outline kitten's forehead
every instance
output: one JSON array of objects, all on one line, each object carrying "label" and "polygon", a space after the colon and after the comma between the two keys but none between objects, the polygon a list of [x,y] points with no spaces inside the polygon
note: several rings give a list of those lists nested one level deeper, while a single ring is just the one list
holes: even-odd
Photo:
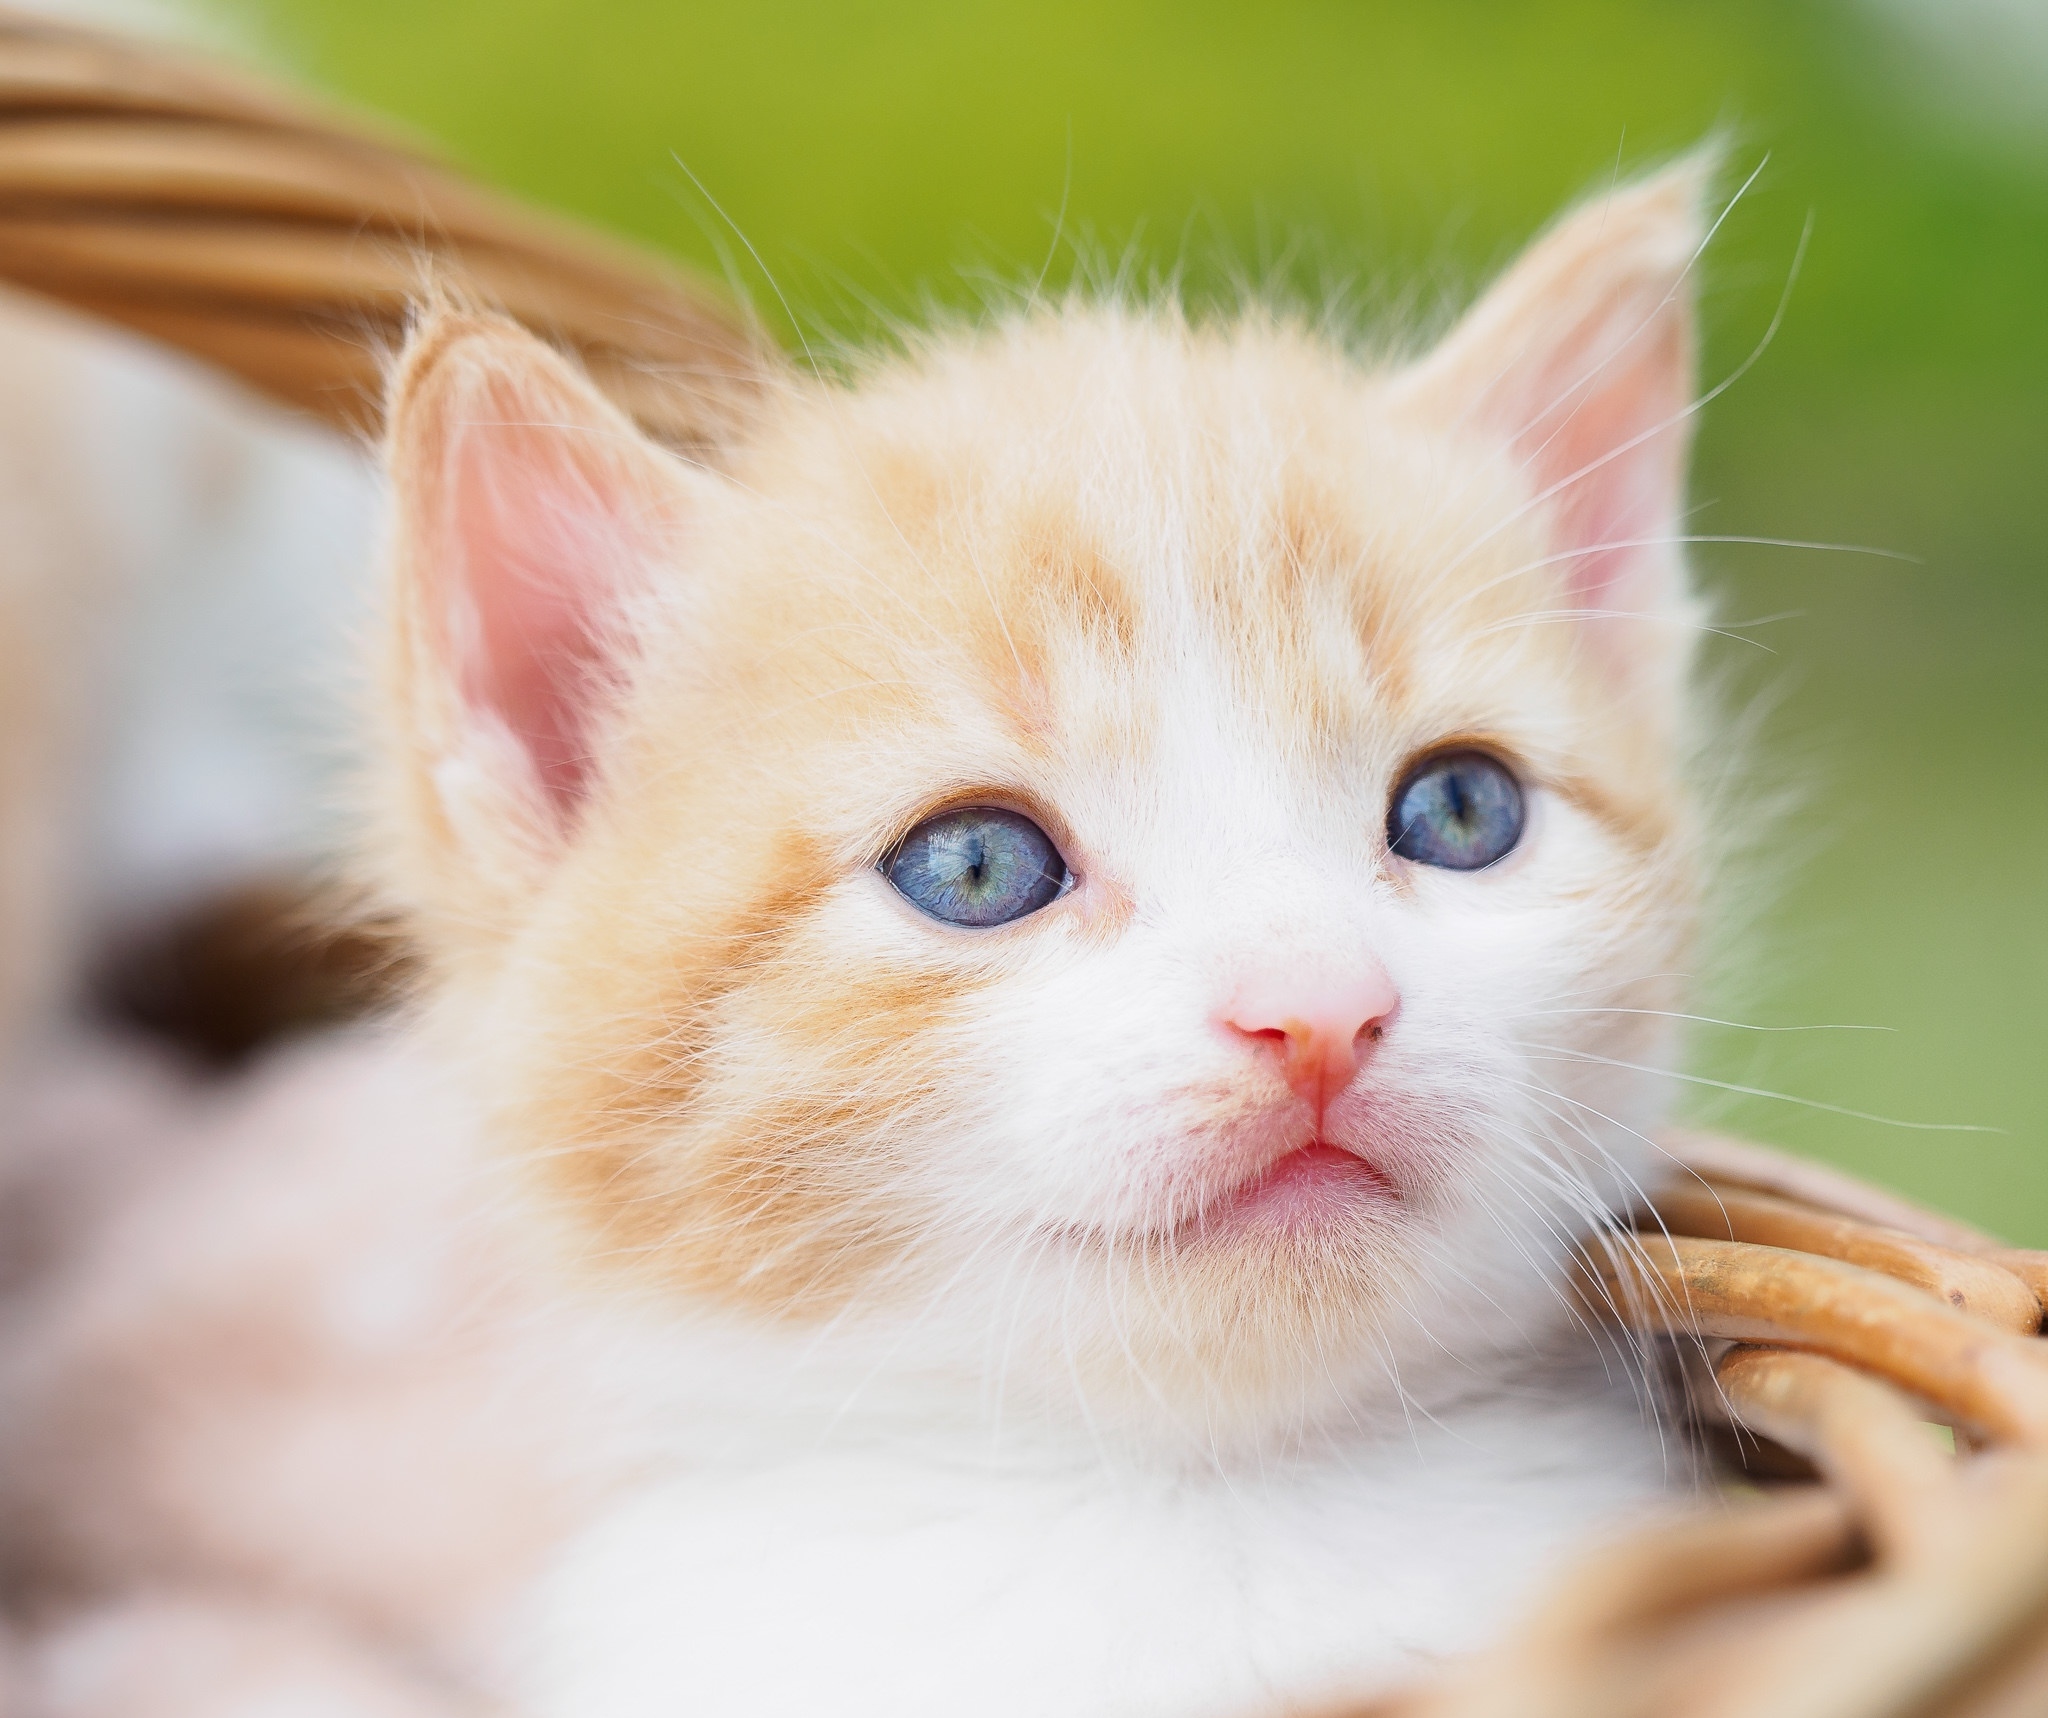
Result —
[{"label": "kitten's forehead", "polygon": [[1565,630],[1533,623],[1553,592],[1526,483],[1502,453],[1409,420],[1378,376],[1327,345],[1272,323],[1193,331],[1175,317],[1107,310],[1035,321],[932,350],[846,394],[810,403],[745,478],[801,545],[774,556],[825,653],[911,691],[897,711],[952,732],[966,749],[1000,743],[1037,758],[1149,759],[1226,743],[1357,764],[1362,749],[1389,764],[1422,743],[1551,723],[1571,683]]}]

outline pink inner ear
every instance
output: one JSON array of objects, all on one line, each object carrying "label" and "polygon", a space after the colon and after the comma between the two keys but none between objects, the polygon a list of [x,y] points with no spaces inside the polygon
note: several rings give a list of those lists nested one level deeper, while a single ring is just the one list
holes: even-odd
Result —
[{"label": "pink inner ear", "polygon": [[638,567],[640,533],[629,481],[591,442],[604,432],[575,422],[517,421],[516,409],[493,421],[462,424],[450,452],[443,514],[448,642],[458,690],[473,712],[502,725],[520,745],[548,798],[564,813],[580,802],[589,783],[594,722],[608,687],[614,617],[622,583]]},{"label": "pink inner ear", "polygon": [[1676,549],[1687,442],[1685,411],[1690,356],[1683,314],[1666,307],[1650,311],[1645,326],[1623,332],[1617,349],[1591,374],[1553,373],[1556,389],[1535,405],[1534,420],[1517,440],[1539,492],[1551,492],[1560,554],[1575,554],[1570,567],[1572,598],[1586,611],[1615,614],[1664,613],[1671,605],[1670,574]]}]

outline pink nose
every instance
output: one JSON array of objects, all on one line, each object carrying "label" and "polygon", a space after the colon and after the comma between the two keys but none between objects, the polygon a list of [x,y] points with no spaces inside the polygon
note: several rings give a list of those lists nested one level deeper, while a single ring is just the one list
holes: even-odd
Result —
[{"label": "pink nose", "polygon": [[1245,988],[1226,1015],[1227,1026],[1277,1055],[1286,1081],[1314,1109],[1319,1127],[1326,1107],[1351,1083],[1372,1043],[1377,1042],[1399,1007],[1399,995],[1385,972],[1375,963],[1323,982],[1275,980]]}]

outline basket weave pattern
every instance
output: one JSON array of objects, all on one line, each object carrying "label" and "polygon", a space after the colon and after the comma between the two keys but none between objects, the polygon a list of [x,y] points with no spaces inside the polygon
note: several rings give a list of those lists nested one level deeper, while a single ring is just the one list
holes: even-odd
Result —
[{"label": "basket weave pattern", "polygon": [[672,266],[573,223],[535,211],[473,184],[394,134],[161,47],[0,10],[0,277],[203,357],[284,402],[351,429],[376,429],[384,363],[424,292],[452,290],[504,310],[573,352],[613,398],[661,440],[684,446],[713,439],[763,375],[767,350],[734,312]]}]

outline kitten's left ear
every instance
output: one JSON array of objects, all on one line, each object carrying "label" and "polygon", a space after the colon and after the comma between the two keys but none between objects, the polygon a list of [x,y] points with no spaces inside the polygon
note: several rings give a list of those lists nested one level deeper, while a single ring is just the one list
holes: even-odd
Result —
[{"label": "kitten's left ear", "polygon": [[1600,655],[1638,685],[1646,669],[1662,685],[1683,672],[1696,624],[1679,546],[1695,372],[1695,326],[1691,270],[1705,239],[1702,206],[1715,163],[1704,154],[1579,207],[1530,247],[1438,346],[1395,381],[1398,398],[1440,428],[1504,441],[1526,473],[1537,504],[1547,510],[1567,598]]}]

